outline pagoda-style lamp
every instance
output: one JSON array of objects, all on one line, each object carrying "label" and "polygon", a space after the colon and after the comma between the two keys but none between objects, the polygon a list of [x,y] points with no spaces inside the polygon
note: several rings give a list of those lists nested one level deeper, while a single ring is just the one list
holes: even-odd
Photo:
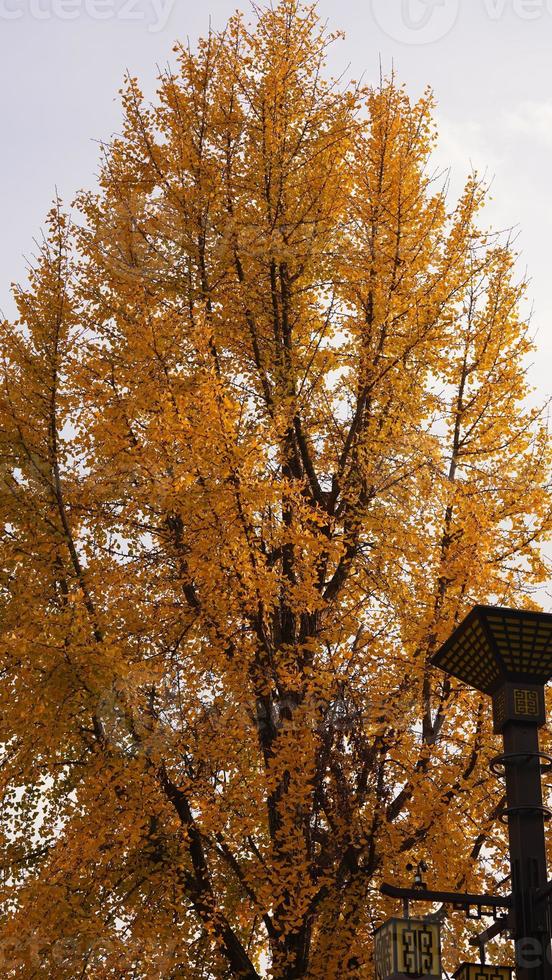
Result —
[{"label": "pagoda-style lamp", "polygon": [[453,974],[454,980],[512,980],[513,968],[505,966],[496,966],[487,964],[483,965],[482,964],[462,963]]},{"label": "pagoda-style lamp", "polygon": [[421,919],[409,918],[405,919],[391,918],[375,932],[374,943],[374,955],[376,980],[404,980],[404,978],[424,978],[424,980],[442,980],[441,959],[440,928],[437,922]]},{"label": "pagoda-style lamp", "polygon": [[552,677],[552,614],[484,606],[476,606],[432,659],[433,664],[493,698],[494,731],[503,737],[504,753],[493,761],[493,773],[505,777],[507,804],[500,817],[508,823],[513,902],[512,933],[516,941],[516,975],[519,980],[552,980],[548,902],[537,895],[547,884],[544,822],[552,813],[542,800],[541,771],[551,766],[552,759],[539,751],[538,729],[545,724],[544,684]]}]

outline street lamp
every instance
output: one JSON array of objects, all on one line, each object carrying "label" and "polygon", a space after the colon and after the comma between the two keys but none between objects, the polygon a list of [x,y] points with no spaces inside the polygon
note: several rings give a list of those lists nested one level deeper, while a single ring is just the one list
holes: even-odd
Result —
[{"label": "street lamp", "polygon": [[[508,823],[513,905],[513,934],[517,947],[517,980],[552,978],[552,967],[545,953],[550,949],[550,930],[546,900],[536,901],[539,890],[546,887],[547,877],[544,822],[552,813],[542,800],[541,769],[550,767],[551,760],[539,750],[538,729],[546,723],[544,685],[552,676],[552,614],[485,606],[476,606],[431,660],[434,665],[492,697],[494,732],[503,736],[504,753],[492,761],[493,773],[505,776],[507,805],[500,817]],[[541,966],[529,965],[529,960],[541,959]]]},{"label": "street lamp", "polygon": [[471,942],[482,950],[482,965],[463,963],[454,975],[457,980],[497,980],[508,975],[508,968],[485,966],[484,944],[502,933],[508,932],[516,942],[516,980],[552,980],[549,900],[552,893],[552,882],[547,882],[544,822],[552,813],[542,800],[541,773],[552,768],[552,758],[539,750],[538,729],[546,723],[544,685],[552,676],[552,614],[478,605],[466,617],[432,659],[432,664],[492,698],[494,731],[503,737],[504,752],[491,761],[492,772],[506,780],[506,806],[500,816],[508,825],[512,891],[510,895],[475,895],[402,888],[384,882],[380,889],[385,895],[408,901],[440,902],[463,910],[469,916],[474,908],[477,916],[492,915],[494,923]]},{"label": "street lamp", "polygon": [[[544,702],[542,697],[544,684],[552,677],[552,614],[479,605],[472,610],[432,659],[433,664],[478,690],[492,696],[496,713],[496,701],[506,685],[535,687],[537,697],[523,697],[512,721],[526,715],[533,720],[538,717],[540,725],[544,724]],[[505,719],[498,721],[495,713],[495,721],[503,730]],[[523,704],[529,709],[524,713],[521,709]]]},{"label": "street lamp", "polygon": [[416,918],[390,918],[376,931],[374,939],[374,959],[376,980],[400,980],[405,977],[422,978],[426,980],[442,980],[441,964],[440,931],[438,923]]},{"label": "street lamp", "polygon": [[513,968],[503,966],[499,966],[480,964],[462,963],[453,975],[454,980],[512,980]]}]

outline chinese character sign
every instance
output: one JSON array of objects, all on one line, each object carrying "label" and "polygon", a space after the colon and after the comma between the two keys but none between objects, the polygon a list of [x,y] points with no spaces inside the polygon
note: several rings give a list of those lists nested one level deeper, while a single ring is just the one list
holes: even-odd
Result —
[{"label": "chinese character sign", "polygon": [[401,977],[424,978],[428,980],[441,980],[440,934],[438,923],[417,919],[391,919],[375,933],[375,967],[377,980],[390,980]]}]

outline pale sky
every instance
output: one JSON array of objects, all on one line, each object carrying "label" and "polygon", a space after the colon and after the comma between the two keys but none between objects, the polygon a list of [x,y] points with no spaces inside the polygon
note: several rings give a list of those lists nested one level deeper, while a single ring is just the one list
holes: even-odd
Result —
[{"label": "pale sky", "polygon": [[[453,167],[453,189],[472,165],[494,177],[490,217],[495,227],[520,226],[521,266],[529,270],[539,351],[533,376],[542,396],[551,395],[552,299],[549,243],[552,225],[551,156],[552,152],[552,0],[461,0],[431,0],[320,0],[321,16],[347,35],[332,51],[331,69],[335,74],[348,66],[351,77],[377,81],[380,57],[385,70],[393,66],[413,97],[431,83],[439,104],[438,115],[442,138],[438,162]],[[24,255],[29,255],[56,187],[67,202],[79,187],[92,184],[98,158],[98,142],[118,129],[120,114],[117,94],[125,68],[142,79],[149,94],[153,94],[156,66],[170,62],[173,41],[206,33],[209,23],[221,28],[236,5],[235,0],[207,0],[203,6],[193,0],[0,0],[0,111],[2,139],[0,194],[0,308],[10,313],[9,282],[24,277]]]}]

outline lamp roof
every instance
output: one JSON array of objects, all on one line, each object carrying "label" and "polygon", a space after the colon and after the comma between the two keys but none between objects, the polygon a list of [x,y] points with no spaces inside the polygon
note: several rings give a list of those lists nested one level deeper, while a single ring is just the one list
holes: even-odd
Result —
[{"label": "lamp roof", "polygon": [[527,683],[544,684],[552,677],[552,614],[484,605],[476,605],[433,657],[432,664],[480,691],[491,695],[504,681],[523,681]]}]

